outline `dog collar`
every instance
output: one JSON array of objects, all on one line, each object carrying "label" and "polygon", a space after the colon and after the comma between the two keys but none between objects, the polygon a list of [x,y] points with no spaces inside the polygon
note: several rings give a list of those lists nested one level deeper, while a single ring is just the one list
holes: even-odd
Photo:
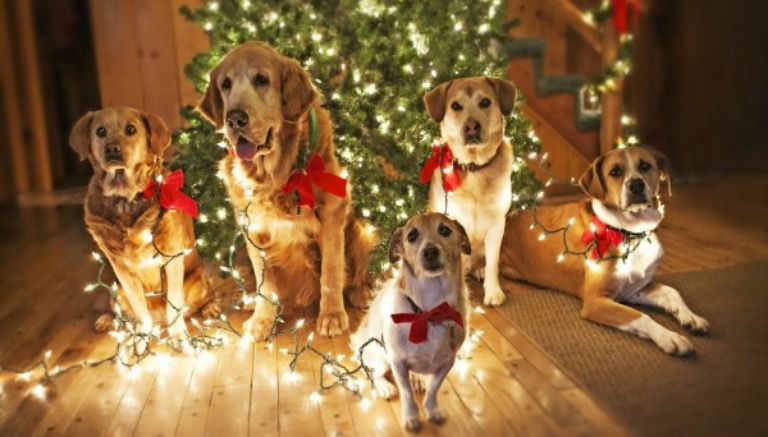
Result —
[{"label": "dog collar", "polygon": [[465,164],[459,162],[458,160],[454,159],[453,164],[457,167],[462,171],[467,172],[475,172],[483,169],[491,165],[500,154],[501,152],[501,144],[497,149],[496,153],[487,161],[485,163],[479,164],[474,162],[470,162]]},{"label": "dog collar", "polygon": [[[444,301],[436,307],[428,311],[420,311],[412,313],[403,313],[391,314],[391,318],[395,324],[406,323],[411,323],[409,334],[409,341],[413,343],[422,343],[426,341],[430,322],[434,323],[446,321],[452,321],[462,327],[464,326],[461,314]],[[407,295],[406,297],[413,308],[421,310]]]},{"label": "dog collar", "polygon": [[603,258],[611,246],[618,248],[624,241],[641,240],[648,237],[648,232],[637,233],[618,228],[612,227],[601,220],[597,215],[593,215],[589,228],[584,230],[581,238],[582,244],[593,245],[593,248],[590,257],[594,260]]}]

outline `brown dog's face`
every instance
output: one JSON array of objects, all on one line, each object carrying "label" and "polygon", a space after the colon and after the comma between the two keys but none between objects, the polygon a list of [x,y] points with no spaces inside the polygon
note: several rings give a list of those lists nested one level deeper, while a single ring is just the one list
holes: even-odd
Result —
[{"label": "brown dog's face", "polygon": [[470,242],[464,229],[458,222],[438,213],[428,213],[411,218],[405,225],[394,232],[390,242],[389,259],[393,263],[402,258],[405,265],[419,277],[432,277],[441,275],[447,270],[457,272],[460,268],[461,254],[471,254]]},{"label": "brown dog's face", "polygon": [[448,143],[459,160],[465,162],[476,162],[486,160],[493,156],[503,140],[505,120],[514,107],[516,93],[514,84],[505,80],[483,77],[474,77],[453,80],[440,85],[426,94],[423,100],[432,119],[440,124],[442,139]]},{"label": "brown dog's face", "polygon": [[591,166],[580,179],[579,183],[583,190],[592,197],[602,201],[607,205],[628,212],[637,212],[650,208],[658,208],[658,193],[661,180],[669,183],[669,163],[667,158],[658,152],[640,147],[631,147],[622,149],[615,149],[596,159]]},{"label": "brown dog's face", "polygon": [[78,153],[81,160],[89,159],[96,173],[105,175],[103,183],[105,196],[133,197],[146,186],[146,169],[161,157],[170,142],[170,133],[164,121],[156,116],[142,113],[132,108],[116,107],[86,113],[75,125],[70,133],[69,144]]},{"label": "brown dog's face", "polygon": [[209,83],[198,109],[219,129],[223,128],[229,142],[234,148],[239,159],[252,160],[257,156],[280,152],[276,140],[285,122],[294,123],[307,111],[317,96],[309,77],[294,60],[284,57],[266,44],[258,42],[247,42],[230,51],[210,73]]}]

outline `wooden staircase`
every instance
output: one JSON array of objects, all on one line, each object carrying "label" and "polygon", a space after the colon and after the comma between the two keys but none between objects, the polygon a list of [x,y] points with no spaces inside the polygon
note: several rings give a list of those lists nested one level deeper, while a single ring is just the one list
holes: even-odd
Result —
[{"label": "wooden staircase", "polygon": [[[511,40],[505,44],[504,50],[509,59],[508,76],[520,89],[526,99],[522,112],[529,118],[545,152],[549,153],[548,170],[556,179],[565,180],[579,177],[586,169],[591,161],[605,151],[612,149],[620,130],[622,84],[618,84],[615,92],[604,92],[597,106],[587,99],[584,90],[590,76],[594,76],[615,58],[618,39],[609,21],[601,30],[583,18],[582,8],[594,6],[595,0],[507,0],[507,17],[519,19],[521,24],[512,31]],[[551,194],[569,192],[567,188],[553,186],[548,190]],[[534,170],[541,179],[549,178],[548,172],[533,166]]]}]

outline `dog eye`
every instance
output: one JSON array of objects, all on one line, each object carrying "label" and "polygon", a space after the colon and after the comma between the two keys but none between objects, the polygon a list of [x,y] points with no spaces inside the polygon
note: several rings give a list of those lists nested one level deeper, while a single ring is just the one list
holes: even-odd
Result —
[{"label": "dog eye", "polygon": [[256,86],[264,86],[269,84],[269,79],[266,75],[259,73],[254,78],[254,82]]},{"label": "dog eye", "polygon": [[490,99],[487,98],[483,98],[480,103],[480,108],[488,108],[491,104],[491,103]]},{"label": "dog eye", "polygon": [[464,108],[457,102],[455,101],[451,104],[451,108],[456,111],[460,111]]},{"label": "dog eye", "polygon": [[441,223],[438,228],[438,232],[441,236],[445,237],[449,237],[451,235],[452,231],[449,227]]},{"label": "dog eye", "polygon": [[101,138],[104,138],[107,134],[107,130],[103,127],[98,127],[96,130],[96,135]]},{"label": "dog eye", "polygon": [[414,242],[418,239],[419,235],[419,233],[417,229],[413,229],[408,233],[407,237],[407,240],[412,243],[413,242]]},{"label": "dog eye", "polygon": [[621,176],[623,172],[621,168],[617,166],[617,167],[612,168],[610,172],[609,171],[609,175],[613,177],[617,177]]},{"label": "dog eye", "polygon": [[135,134],[136,132],[136,127],[132,124],[128,124],[125,129],[125,131],[126,135],[131,136]]},{"label": "dog eye", "polygon": [[645,172],[649,171],[652,167],[650,164],[644,161],[640,161],[639,168],[639,169],[641,172]]},{"label": "dog eye", "polygon": [[228,90],[231,89],[232,83],[231,85],[231,81],[229,78],[225,78],[222,82],[221,84],[221,88],[224,90]]}]

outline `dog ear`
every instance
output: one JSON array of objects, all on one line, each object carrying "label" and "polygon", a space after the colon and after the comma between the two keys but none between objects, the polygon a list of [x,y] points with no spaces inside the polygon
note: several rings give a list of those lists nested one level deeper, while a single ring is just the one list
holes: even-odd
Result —
[{"label": "dog ear", "polygon": [[308,110],[318,96],[318,94],[312,84],[309,76],[295,60],[283,57],[282,61],[281,80],[281,88],[283,111],[284,117],[291,121],[296,121]]},{"label": "dog ear", "polygon": [[453,81],[448,81],[436,87],[424,95],[423,100],[427,110],[431,118],[438,123],[442,122],[445,115],[446,107],[446,98],[448,90],[452,84]]},{"label": "dog ear", "polygon": [[496,78],[486,77],[485,78],[495,90],[496,98],[498,101],[501,112],[505,116],[509,115],[512,111],[514,107],[516,99],[516,86],[510,81]]},{"label": "dog ear", "polygon": [[217,84],[217,69],[213,69],[209,74],[209,80],[205,90],[204,94],[197,107],[198,111],[216,127],[216,129],[222,129],[224,121],[223,116],[223,100]]},{"label": "dog ear", "polygon": [[461,252],[467,255],[471,255],[471,244],[465,229],[457,220],[452,219],[448,218],[453,224],[459,234],[460,244]]},{"label": "dog ear", "polygon": [[90,151],[90,128],[92,119],[96,112],[89,111],[80,118],[73,127],[70,133],[69,140],[69,145],[74,151],[78,153],[80,161],[87,159]]},{"label": "dog ear", "polygon": [[602,172],[603,157],[601,156],[594,160],[590,167],[585,171],[579,179],[579,185],[586,194],[597,199],[604,199],[606,194],[605,186],[601,172]]},{"label": "dog ear", "polygon": [[390,263],[394,264],[401,259],[403,250],[402,245],[402,239],[404,230],[402,226],[394,231],[390,239],[389,246],[389,259]]},{"label": "dog ear", "polygon": [[148,144],[155,155],[162,157],[165,150],[170,144],[171,138],[169,129],[163,119],[153,114],[142,114],[141,118],[147,131],[147,140]]},{"label": "dog ear", "polygon": [[658,151],[654,149],[648,149],[654,157],[656,161],[657,168],[659,169],[660,178],[659,180],[666,183],[669,196],[672,196],[671,181],[671,168],[669,159],[665,155]]}]

